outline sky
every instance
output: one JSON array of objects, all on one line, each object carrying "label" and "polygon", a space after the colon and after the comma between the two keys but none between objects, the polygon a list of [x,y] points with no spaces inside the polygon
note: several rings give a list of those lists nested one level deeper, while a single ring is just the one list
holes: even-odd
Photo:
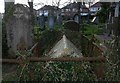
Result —
[{"label": "sky", "polygon": [[[45,5],[52,5],[52,2],[57,2],[59,0],[33,0],[34,2],[34,8],[37,9],[38,9]],[[71,1],[71,2],[78,1],[84,1],[82,0],[61,0],[60,4],[61,2],[60,8],[66,5],[67,4],[69,3],[65,3]],[[4,0],[0,0],[0,13],[3,13],[4,11]],[[15,0],[15,4],[19,3],[23,4],[27,4],[28,5],[27,1],[29,0]],[[104,2],[108,1],[107,2],[111,1],[112,2],[116,1],[120,1],[120,0],[89,0],[92,1],[98,2],[98,1],[103,2],[106,1]],[[37,4],[40,3],[42,4],[35,6],[35,4]],[[90,1],[88,0],[83,0],[86,1]]]},{"label": "sky", "polygon": [[[45,5],[52,5],[52,1],[55,2],[59,0],[34,0],[34,4],[43,3],[40,5],[34,6],[35,9],[39,9],[41,7]],[[0,0],[0,13],[3,13],[4,11],[4,0]],[[29,0],[15,0],[15,4],[18,3],[27,4],[28,6],[27,1]],[[66,5],[63,3],[70,1],[70,0],[61,0],[61,4],[62,4]],[[61,8],[63,5],[60,5]],[[73,2],[75,0],[71,0]]]}]

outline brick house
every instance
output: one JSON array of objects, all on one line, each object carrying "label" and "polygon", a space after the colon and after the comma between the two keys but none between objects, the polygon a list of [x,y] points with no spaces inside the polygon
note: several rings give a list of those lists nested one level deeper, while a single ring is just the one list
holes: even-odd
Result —
[{"label": "brick house", "polygon": [[[78,3],[74,2],[72,3],[71,3],[67,5],[62,8],[61,9],[61,14],[63,17],[67,17],[68,19],[72,19],[77,13],[78,15],[78,10],[79,6]],[[80,11],[80,15],[83,16],[87,16],[88,15],[88,11],[89,11],[85,4],[81,5]]]}]

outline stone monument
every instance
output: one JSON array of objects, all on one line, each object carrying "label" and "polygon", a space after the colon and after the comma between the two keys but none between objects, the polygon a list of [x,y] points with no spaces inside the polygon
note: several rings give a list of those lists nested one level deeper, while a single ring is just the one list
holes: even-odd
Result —
[{"label": "stone monument", "polygon": [[30,13],[29,15],[30,11],[29,8],[25,5],[19,4],[17,4],[13,6],[13,9],[11,15],[10,15],[8,19],[7,17],[6,26],[7,38],[9,50],[9,54],[11,55],[15,55],[15,54],[17,51],[18,50],[20,51],[28,49],[31,47],[33,42],[32,41],[32,23],[30,22],[31,18],[30,17]]},{"label": "stone monument", "polygon": [[54,17],[51,15],[49,15],[48,20],[48,25],[50,29],[53,29],[54,27]]},{"label": "stone monument", "polygon": [[79,15],[77,13],[73,18],[75,22],[79,23]]},{"label": "stone monument", "polygon": [[66,21],[64,24],[64,29],[68,29],[74,31],[79,31],[80,29],[80,25],[78,23],[73,20],[68,20],[70,21]]}]

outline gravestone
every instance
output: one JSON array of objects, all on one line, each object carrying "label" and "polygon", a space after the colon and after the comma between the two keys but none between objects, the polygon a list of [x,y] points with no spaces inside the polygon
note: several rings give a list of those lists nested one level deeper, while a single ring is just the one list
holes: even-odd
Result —
[{"label": "gravestone", "polygon": [[76,14],[73,19],[74,19],[75,22],[79,23],[79,16],[80,15]]},{"label": "gravestone", "polygon": [[80,25],[76,22],[72,20],[70,20],[64,23],[64,29],[68,29],[74,31],[79,31],[80,27]]},{"label": "gravestone", "polygon": [[119,2],[116,2],[115,13],[115,17],[119,17]]},{"label": "gravestone", "polygon": [[54,27],[54,18],[51,14],[48,18],[48,25],[50,29],[53,29]]},{"label": "gravestone", "polygon": [[39,19],[40,25],[40,29],[43,30],[45,29],[45,17],[43,13],[42,16],[41,15]]},{"label": "gravestone", "polygon": [[6,22],[6,26],[7,38],[9,50],[9,54],[11,55],[15,55],[15,54],[17,50],[21,51],[25,50],[29,48],[31,48],[32,44],[33,44],[32,39],[32,26],[30,20],[31,20],[30,16],[29,12],[30,14],[30,12],[29,8],[24,6],[25,5],[20,4],[16,4],[15,6],[14,4],[13,13],[9,17]]},{"label": "gravestone", "polygon": [[59,13],[59,15],[57,19],[57,24],[60,25],[62,24],[62,17]]}]

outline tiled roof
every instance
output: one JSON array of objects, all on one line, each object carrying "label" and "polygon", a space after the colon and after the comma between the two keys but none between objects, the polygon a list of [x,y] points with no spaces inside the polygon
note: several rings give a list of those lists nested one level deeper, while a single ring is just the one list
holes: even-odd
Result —
[{"label": "tiled roof", "polygon": [[41,8],[37,10],[57,10],[58,7],[56,6],[44,5],[46,6],[44,6]]},{"label": "tiled roof", "polygon": [[75,3],[71,3],[63,7],[62,9],[74,8],[78,8],[78,3],[74,2]]}]

